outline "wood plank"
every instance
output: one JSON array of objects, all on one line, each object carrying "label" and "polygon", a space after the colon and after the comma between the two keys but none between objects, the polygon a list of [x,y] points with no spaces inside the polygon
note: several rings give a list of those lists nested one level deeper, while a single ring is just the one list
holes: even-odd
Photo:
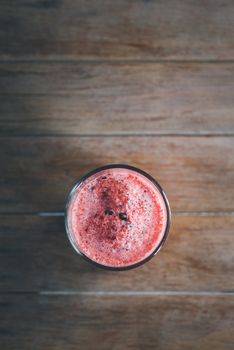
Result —
[{"label": "wood plank", "polygon": [[234,63],[228,63],[220,65],[200,63],[182,64],[178,63],[154,64],[120,64],[54,63],[16,63],[12,64],[0,64],[0,134],[5,135],[85,134],[164,133],[219,133],[234,133],[233,107],[234,93]]},{"label": "wood plank", "polygon": [[102,165],[110,163],[128,163],[143,169],[154,176],[161,184],[167,193],[173,211],[234,211],[234,205],[233,201],[234,195],[234,160],[233,156],[234,146],[234,137],[131,137],[36,137],[20,138],[16,137],[0,139],[0,163],[2,167],[1,171],[0,192],[0,212],[6,212],[63,211],[68,193],[77,180],[88,171]]},{"label": "wood plank", "polygon": [[234,311],[234,297],[202,297],[182,296],[174,297],[168,296],[146,297],[141,296],[133,297],[121,297],[67,296],[51,297],[45,296],[15,295],[13,296],[1,296],[1,338],[2,348],[9,350],[22,348],[26,350],[31,349],[81,349],[93,350],[98,348],[102,350],[141,349],[183,350],[187,349],[198,350],[233,350],[234,340],[234,321],[233,317]]},{"label": "wood plank", "polygon": [[112,272],[99,269],[89,264],[76,254],[66,237],[63,217],[11,216],[0,215],[0,237],[1,241],[0,256],[0,270],[1,292],[34,291],[98,291],[160,291],[164,290],[181,291],[234,291],[233,271],[234,267],[234,243],[233,236],[234,216],[205,217],[199,216],[173,217],[173,223],[167,243],[157,256],[141,267],[127,272]]},{"label": "wood plank", "polygon": [[106,0],[95,2],[64,0],[36,0],[14,1],[2,0],[0,4],[0,45],[2,58],[32,58],[105,59],[224,59],[234,59],[233,35],[234,29],[234,6],[233,1],[227,0],[189,1],[185,0],[149,1],[140,1],[120,0],[115,2]]}]

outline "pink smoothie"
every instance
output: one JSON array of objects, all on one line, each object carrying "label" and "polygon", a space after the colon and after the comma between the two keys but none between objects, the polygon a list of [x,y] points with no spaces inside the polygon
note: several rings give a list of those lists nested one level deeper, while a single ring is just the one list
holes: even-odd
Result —
[{"label": "pink smoothie", "polygon": [[136,171],[123,168],[110,168],[99,172],[89,177],[77,187],[71,200],[68,209],[67,225],[74,245],[77,246],[78,250],[91,260],[108,267],[126,267],[140,262],[150,256],[160,244],[165,234],[168,218],[167,209],[164,198],[156,186],[145,176]]}]

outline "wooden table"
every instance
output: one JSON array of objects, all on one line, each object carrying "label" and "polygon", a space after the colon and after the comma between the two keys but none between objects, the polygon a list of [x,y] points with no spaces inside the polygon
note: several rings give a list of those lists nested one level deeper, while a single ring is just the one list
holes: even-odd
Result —
[{"label": "wooden table", "polygon": [[[143,1],[120,0],[116,1],[50,0],[2,0],[0,4],[0,153],[1,168],[0,189],[0,349],[54,349],[105,349],[226,350],[234,350],[234,2],[230,0],[189,1],[185,0]],[[65,234],[63,213],[67,194],[79,177],[95,167],[116,162],[132,164],[152,174],[166,189],[173,211],[173,224],[168,242],[156,258],[136,270],[116,273],[96,269],[79,258],[71,247]]]}]

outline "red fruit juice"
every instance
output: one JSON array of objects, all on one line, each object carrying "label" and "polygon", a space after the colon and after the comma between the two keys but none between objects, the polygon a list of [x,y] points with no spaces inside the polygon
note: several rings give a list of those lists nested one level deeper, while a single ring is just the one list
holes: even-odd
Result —
[{"label": "red fruit juice", "polygon": [[148,175],[135,168],[127,166],[119,166],[115,165],[100,169],[85,178],[75,187],[71,193],[67,208],[66,224],[69,237],[76,250],[84,256],[92,261],[105,267],[109,267],[118,269],[132,267],[140,264],[153,255],[161,246],[167,234],[170,218],[170,213],[168,203],[164,193],[156,182]]}]

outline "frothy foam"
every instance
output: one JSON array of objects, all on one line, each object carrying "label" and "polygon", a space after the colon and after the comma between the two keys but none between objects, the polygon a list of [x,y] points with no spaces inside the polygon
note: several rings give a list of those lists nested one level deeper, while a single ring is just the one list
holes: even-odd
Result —
[{"label": "frothy foam", "polygon": [[166,229],[167,219],[167,211],[164,199],[162,195],[155,185],[147,178],[143,175],[133,170],[121,168],[111,168],[99,172],[86,179],[76,190],[70,203],[68,210],[68,225],[71,236],[74,243],[82,253],[92,260],[102,265],[114,267],[125,267],[139,262],[145,259],[155,250],[162,240]]}]

